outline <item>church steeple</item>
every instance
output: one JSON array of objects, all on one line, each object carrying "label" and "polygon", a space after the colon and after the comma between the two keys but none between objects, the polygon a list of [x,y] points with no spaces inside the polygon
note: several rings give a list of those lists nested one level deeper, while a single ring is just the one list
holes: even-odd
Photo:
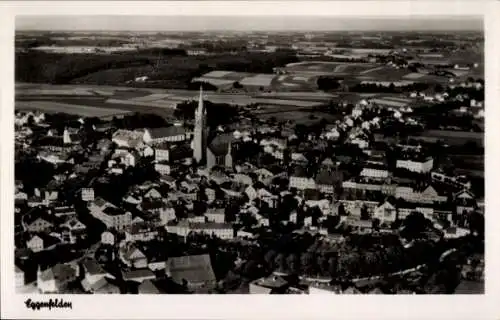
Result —
[{"label": "church steeple", "polygon": [[228,148],[227,155],[226,153],[224,164],[225,162],[225,167],[230,168],[234,167],[233,166],[232,149],[231,142],[229,142],[228,144]]},{"label": "church steeple", "polygon": [[202,163],[205,161],[206,143],[206,111],[204,107],[203,98],[203,91],[201,85],[200,88],[198,106],[195,112],[195,125],[193,141],[193,156],[197,163]]}]

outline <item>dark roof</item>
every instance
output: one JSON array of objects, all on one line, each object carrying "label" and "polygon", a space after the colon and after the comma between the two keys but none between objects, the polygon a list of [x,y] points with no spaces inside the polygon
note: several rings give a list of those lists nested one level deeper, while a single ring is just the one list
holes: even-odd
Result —
[{"label": "dark roof", "polygon": [[315,180],[317,184],[328,185],[333,185],[336,179],[336,176],[334,171],[328,170],[320,170],[316,176]]},{"label": "dark roof", "polygon": [[126,272],[124,272],[123,277],[124,280],[134,280],[135,278],[148,277],[155,277],[155,274],[149,269],[136,269],[138,270],[133,270]]},{"label": "dark roof", "polygon": [[189,145],[183,144],[184,145],[179,145],[175,147],[170,148],[169,155],[169,160],[172,161],[182,160],[187,158],[191,158],[193,155],[193,151]]},{"label": "dark roof", "polygon": [[98,264],[96,260],[88,258],[83,261],[82,264],[85,271],[92,275],[106,274],[106,271]]},{"label": "dark roof", "polygon": [[211,282],[216,280],[214,272],[211,264],[210,257],[207,253],[202,255],[197,255],[169,258],[166,263],[166,270],[175,282],[182,284],[184,279],[189,282],[194,283],[207,282]]},{"label": "dark roof", "polygon": [[63,137],[61,136],[44,136],[46,137],[42,137],[34,142],[33,144],[36,146],[55,146],[60,147],[64,146],[63,139]]},{"label": "dark roof", "polygon": [[36,236],[40,237],[43,241],[43,246],[46,248],[51,246],[55,244],[57,244],[61,242],[61,240],[55,237],[49,235],[45,233],[38,233],[33,236],[33,237]]},{"label": "dark roof", "polygon": [[23,218],[24,224],[25,222],[27,226],[31,224],[35,221],[40,218],[50,223],[54,224],[54,220],[46,211],[37,209],[34,209],[26,214]]},{"label": "dark roof", "polygon": [[162,293],[152,280],[148,279],[144,281],[139,285],[138,290],[139,294],[157,294]]},{"label": "dark roof", "polygon": [[126,214],[124,213],[126,212],[121,209],[114,207],[107,207],[102,211],[108,215],[112,216],[121,215]]},{"label": "dark roof", "polygon": [[307,169],[302,166],[295,166],[293,172],[291,176],[298,177],[308,177],[306,170]]},{"label": "dark roof", "polygon": [[178,135],[185,134],[186,132],[185,128],[181,126],[168,126],[170,127],[152,128],[147,129],[149,132],[152,138],[155,139],[166,137],[176,136]]}]

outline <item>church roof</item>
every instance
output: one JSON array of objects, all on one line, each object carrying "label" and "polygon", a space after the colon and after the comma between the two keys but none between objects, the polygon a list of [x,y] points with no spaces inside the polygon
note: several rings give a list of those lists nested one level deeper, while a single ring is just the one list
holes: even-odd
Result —
[{"label": "church roof", "polygon": [[152,128],[146,130],[148,130],[150,134],[152,139],[156,139],[161,138],[175,136],[185,134],[186,132],[185,128],[181,126],[168,126],[170,127]]}]

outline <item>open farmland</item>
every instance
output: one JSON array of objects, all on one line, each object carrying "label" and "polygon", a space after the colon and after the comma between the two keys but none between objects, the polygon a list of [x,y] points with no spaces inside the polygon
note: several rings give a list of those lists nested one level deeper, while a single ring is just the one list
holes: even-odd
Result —
[{"label": "open farmland", "polygon": [[58,102],[53,101],[33,100],[35,101],[16,101],[15,106],[16,110],[28,111],[32,111],[37,110],[49,113],[56,113],[61,112],[87,117],[105,117],[125,114],[130,112],[130,111],[111,108],[98,108],[90,106],[78,104]]},{"label": "open farmland", "polygon": [[375,64],[365,63],[343,63],[337,62],[315,61],[309,61],[305,62],[288,64],[285,68],[287,72],[292,73],[300,73],[316,75],[354,75],[372,69],[379,67]]}]

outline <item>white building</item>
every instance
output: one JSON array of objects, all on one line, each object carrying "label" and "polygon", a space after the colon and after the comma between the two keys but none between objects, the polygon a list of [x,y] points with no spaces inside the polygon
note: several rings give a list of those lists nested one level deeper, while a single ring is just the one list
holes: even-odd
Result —
[{"label": "white building", "polygon": [[422,173],[426,173],[431,171],[433,167],[434,163],[432,157],[431,159],[430,157],[426,159],[421,161],[407,159],[409,160],[397,160],[396,163],[396,167],[399,168],[403,168],[413,172]]},{"label": "white building", "polygon": [[100,198],[97,198],[94,202],[90,203],[89,208],[90,214],[96,218],[100,220],[109,228],[114,228],[118,230],[122,230],[130,225],[132,220],[132,214],[129,212],[125,212],[121,210],[112,204],[107,202]]},{"label": "white building", "polygon": [[387,201],[375,208],[373,215],[374,218],[378,218],[379,219],[381,223],[385,223],[389,224],[394,222],[395,220],[396,222],[397,215],[397,211],[394,205],[393,205]]}]

